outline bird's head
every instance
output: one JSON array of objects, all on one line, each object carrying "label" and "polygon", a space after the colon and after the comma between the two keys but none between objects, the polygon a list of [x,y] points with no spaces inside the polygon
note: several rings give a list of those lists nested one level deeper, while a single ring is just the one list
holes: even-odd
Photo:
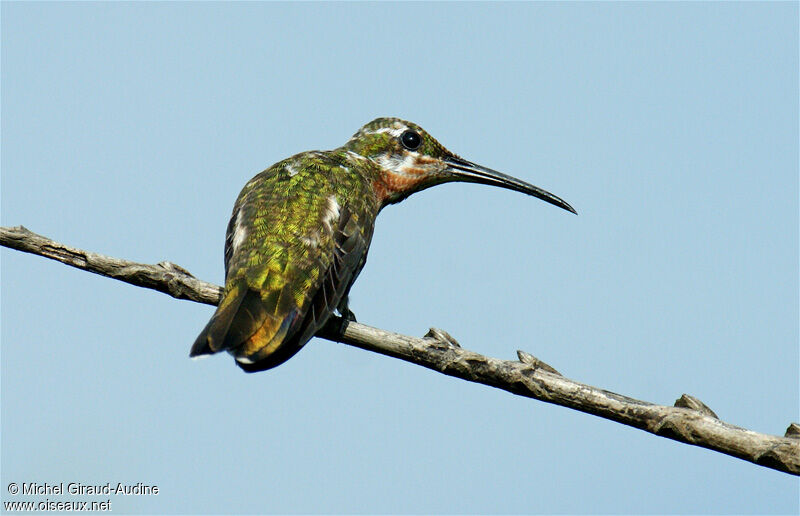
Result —
[{"label": "bird's head", "polygon": [[381,176],[376,188],[384,204],[398,203],[413,193],[435,185],[447,182],[470,182],[496,186],[528,194],[574,213],[574,209],[562,199],[544,190],[518,179],[470,162],[449,151],[418,125],[396,118],[378,118],[362,127],[344,146],[344,150],[374,162],[381,169]]}]

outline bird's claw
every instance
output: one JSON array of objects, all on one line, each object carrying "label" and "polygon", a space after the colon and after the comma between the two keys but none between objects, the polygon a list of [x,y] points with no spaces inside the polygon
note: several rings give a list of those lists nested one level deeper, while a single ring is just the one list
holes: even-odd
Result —
[{"label": "bird's claw", "polygon": [[349,322],[357,322],[356,316],[349,308],[349,297],[344,297],[338,305],[337,310],[343,319]]},{"label": "bird's claw", "polygon": [[350,322],[357,322],[357,320],[355,315],[348,307],[343,314],[342,312],[341,314],[342,318],[347,321]]}]

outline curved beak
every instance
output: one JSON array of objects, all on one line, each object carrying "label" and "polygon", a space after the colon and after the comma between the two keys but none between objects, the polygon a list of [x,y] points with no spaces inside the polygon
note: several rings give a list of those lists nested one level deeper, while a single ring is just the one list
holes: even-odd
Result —
[{"label": "curved beak", "polygon": [[512,190],[527,194],[571,212],[577,215],[576,211],[564,200],[542,189],[516,178],[473,163],[456,156],[452,156],[443,160],[448,166],[448,170],[452,175],[451,181],[470,182],[495,186]]}]

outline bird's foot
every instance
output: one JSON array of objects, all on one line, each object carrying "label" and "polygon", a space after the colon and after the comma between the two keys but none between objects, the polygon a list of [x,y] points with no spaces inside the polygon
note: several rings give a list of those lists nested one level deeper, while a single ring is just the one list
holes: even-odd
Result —
[{"label": "bird's foot", "polygon": [[345,321],[351,322],[357,322],[356,316],[349,308],[349,297],[344,297],[337,308],[337,310],[341,316]]}]

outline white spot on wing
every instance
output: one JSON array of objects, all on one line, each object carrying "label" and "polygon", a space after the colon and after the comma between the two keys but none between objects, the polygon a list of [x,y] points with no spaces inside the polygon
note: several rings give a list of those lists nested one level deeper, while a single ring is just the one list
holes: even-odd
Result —
[{"label": "white spot on wing", "polygon": [[316,238],[302,236],[300,239],[302,243],[309,247],[314,248],[318,247],[318,239]]},{"label": "white spot on wing", "polygon": [[319,243],[320,235],[318,230],[314,230],[310,236],[301,236],[300,241],[304,244],[309,247],[314,248],[318,247]]},{"label": "white spot on wing", "polygon": [[335,195],[330,195],[327,200],[326,210],[323,216],[322,221],[323,223],[329,231],[332,229],[332,224],[336,219],[337,221],[340,214],[340,206]]},{"label": "white spot on wing", "polygon": [[253,364],[254,362],[255,361],[247,357],[242,356],[238,356],[234,358],[238,363],[245,364]]},{"label": "white spot on wing", "polygon": [[247,235],[247,231],[242,222],[242,209],[238,209],[237,213],[233,228],[233,234],[231,243],[233,251],[235,254],[244,241]]}]

